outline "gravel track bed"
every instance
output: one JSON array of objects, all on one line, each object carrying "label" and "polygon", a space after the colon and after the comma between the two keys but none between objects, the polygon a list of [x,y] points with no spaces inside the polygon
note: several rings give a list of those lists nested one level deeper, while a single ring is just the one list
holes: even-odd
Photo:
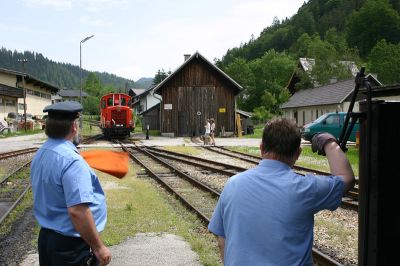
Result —
[{"label": "gravel track bed", "polygon": [[210,187],[220,192],[221,192],[226,182],[229,178],[228,176],[222,174],[214,173],[210,171],[206,170],[203,170],[202,168],[189,165],[184,163],[180,163],[179,161],[167,159],[164,158],[165,161],[172,165],[176,167],[183,172],[196,179],[197,180],[206,184]]},{"label": "gravel track bed", "polygon": [[11,157],[6,159],[0,160],[0,180],[12,173],[32,159],[35,153],[28,153],[30,154],[25,154],[14,157]]},{"label": "gravel track bed", "polygon": [[37,224],[35,219],[33,215],[33,211],[34,210],[30,209],[25,212],[23,216],[14,223],[10,233],[4,237],[0,237],[0,265],[9,266],[18,266],[22,261],[25,257],[27,253],[37,248],[32,242],[34,234],[34,230]]},{"label": "gravel track bed", "polygon": [[195,155],[196,157],[212,160],[218,162],[229,164],[246,168],[252,168],[256,165],[252,163],[251,163],[238,159],[230,157],[229,156],[210,151],[206,149],[201,149],[201,154]]},{"label": "gravel track bed", "polygon": [[328,254],[332,254],[333,252],[335,258],[345,265],[358,265],[358,212],[347,209],[339,208],[333,212],[328,210],[322,211],[315,215],[314,240],[314,245]]}]

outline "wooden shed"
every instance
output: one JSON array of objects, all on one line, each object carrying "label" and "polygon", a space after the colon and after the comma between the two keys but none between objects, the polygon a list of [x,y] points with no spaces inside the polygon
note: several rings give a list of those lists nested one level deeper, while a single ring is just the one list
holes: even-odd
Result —
[{"label": "wooden shed", "polygon": [[235,132],[235,114],[236,100],[235,96],[239,94],[242,89],[240,85],[198,52],[190,56],[186,54],[184,63],[175,71],[155,87],[155,93],[162,96],[161,115],[161,134],[165,136],[196,136],[204,134],[204,126],[206,118],[214,118],[216,122],[216,136],[220,135],[220,132],[232,133]]},{"label": "wooden shed", "polygon": [[160,103],[153,106],[149,109],[140,113],[141,118],[142,122],[142,126],[143,130],[146,130],[148,126],[150,130],[160,130],[160,125],[159,121],[160,121],[159,117],[160,109]]}]

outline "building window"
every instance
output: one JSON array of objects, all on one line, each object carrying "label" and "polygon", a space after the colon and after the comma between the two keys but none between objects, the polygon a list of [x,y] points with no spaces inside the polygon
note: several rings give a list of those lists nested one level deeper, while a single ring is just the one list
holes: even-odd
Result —
[{"label": "building window", "polygon": [[3,98],[0,97],[0,106],[3,106],[4,104]]},{"label": "building window", "polygon": [[20,110],[24,110],[24,104],[22,103],[18,103],[18,109]]},{"label": "building window", "polygon": [[318,115],[318,108],[316,111],[316,118],[320,117]]},{"label": "building window", "polygon": [[313,110],[311,110],[311,121],[313,121]]},{"label": "building window", "polygon": [[15,106],[16,104],[15,100],[5,100],[5,105],[8,106]]},{"label": "building window", "polygon": [[305,111],[302,112],[303,120],[303,125],[305,125]]},{"label": "building window", "polygon": [[51,95],[46,93],[40,93],[40,96],[43,98],[47,99],[51,99]]}]

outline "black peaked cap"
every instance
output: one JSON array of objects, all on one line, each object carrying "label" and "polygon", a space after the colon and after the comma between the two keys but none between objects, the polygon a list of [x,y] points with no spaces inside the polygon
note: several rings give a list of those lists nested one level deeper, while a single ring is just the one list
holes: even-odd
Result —
[{"label": "black peaked cap", "polygon": [[79,117],[79,111],[80,113],[83,109],[82,105],[78,102],[74,101],[63,101],[65,102],[60,102],[47,106],[43,109],[43,112],[48,112],[49,117],[51,118],[58,119],[62,119],[73,120]]}]

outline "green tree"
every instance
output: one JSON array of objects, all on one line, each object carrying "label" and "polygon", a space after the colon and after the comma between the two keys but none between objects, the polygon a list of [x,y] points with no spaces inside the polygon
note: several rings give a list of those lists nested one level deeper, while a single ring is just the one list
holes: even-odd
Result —
[{"label": "green tree", "polygon": [[400,17],[398,12],[393,9],[387,0],[369,0],[360,10],[353,13],[348,20],[347,41],[349,45],[358,48],[362,57],[366,57],[379,40],[384,39],[389,42],[397,44],[400,40]]},{"label": "green tree", "polygon": [[369,59],[370,71],[377,74],[380,81],[385,84],[392,84],[400,82],[400,44],[391,44],[386,42],[386,40],[380,40],[375,46],[372,50],[370,54]]},{"label": "green tree", "polygon": [[91,72],[87,77],[84,85],[84,89],[89,95],[98,97],[102,95],[102,91],[103,87],[99,78],[95,73]]},{"label": "green tree", "polygon": [[242,86],[244,90],[240,94],[237,99],[237,103],[239,108],[247,111],[252,111],[252,106],[247,105],[247,99],[251,96],[249,95],[254,87],[254,76],[252,72],[248,63],[244,59],[240,58],[236,58],[224,68],[224,72],[232,78]]},{"label": "green tree", "polygon": [[289,50],[290,52],[294,54],[296,58],[306,57],[307,55],[307,50],[313,40],[312,39],[307,33],[304,33],[293,43]]},{"label": "green tree", "polygon": [[169,76],[170,72],[169,71],[169,75],[164,69],[159,69],[153,79],[153,85],[156,85],[163,81],[163,80]]},{"label": "green tree", "polygon": [[84,113],[90,115],[99,115],[100,113],[100,98],[97,96],[88,96],[83,99]]},{"label": "green tree", "polygon": [[266,119],[273,115],[280,114],[280,105],[288,100],[289,96],[289,93],[286,88],[287,83],[292,73],[295,62],[290,56],[285,53],[279,53],[273,50],[269,50],[262,58],[252,61],[250,65],[255,79],[255,86],[249,94],[247,101],[253,108],[256,111]]}]

